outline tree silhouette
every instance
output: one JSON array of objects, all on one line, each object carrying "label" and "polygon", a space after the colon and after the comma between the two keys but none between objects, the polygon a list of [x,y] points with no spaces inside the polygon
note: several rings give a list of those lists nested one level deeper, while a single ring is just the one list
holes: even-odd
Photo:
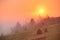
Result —
[{"label": "tree silhouette", "polygon": [[46,18],[49,19],[50,18],[47,14]]},{"label": "tree silhouette", "polygon": [[37,34],[42,34],[42,30],[40,29],[38,29],[37,32]]},{"label": "tree silhouette", "polygon": [[47,29],[46,27],[44,31],[47,32],[48,32]]},{"label": "tree silhouette", "polygon": [[17,21],[15,28],[14,26],[14,31],[13,29],[14,33],[18,33],[20,31],[21,27],[20,23],[18,22]]},{"label": "tree silhouette", "polygon": [[31,18],[30,23],[30,24],[34,24],[35,22],[33,18]]},{"label": "tree silhouette", "polygon": [[17,22],[16,27],[20,27],[21,26],[19,22]]}]

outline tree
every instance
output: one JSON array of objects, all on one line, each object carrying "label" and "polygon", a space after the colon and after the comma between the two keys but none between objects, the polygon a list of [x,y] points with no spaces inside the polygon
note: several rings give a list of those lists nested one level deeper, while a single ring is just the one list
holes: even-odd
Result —
[{"label": "tree", "polygon": [[47,32],[48,32],[47,28],[46,27],[44,31]]},{"label": "tree", "polygon": [[49,19],[50,18],[47,14],[46,18]]},{"label": "tree", "polygon": [[16,27],[20,28],[19,27],[21,26],[19,22],[17,22]]},{"label": "tree", "polygon": [[1,33],[0,40],[6,40],[3,35],[3,33]]},{"label": "tree", "polygon": [[40,29],[38,29],[37,32],[37,34],[42,34],[42,30]]},{"label": "tree", "polygon": [[35,22],[33,18],[31,18],[30,23],[30,24],[34,25],[32,24],[35,24]]},{"label": "tree", "polygon": [[20,32],[21,26],[19,22],[17,22],[15,27],[14,28],[14,32],[16,33]]}]

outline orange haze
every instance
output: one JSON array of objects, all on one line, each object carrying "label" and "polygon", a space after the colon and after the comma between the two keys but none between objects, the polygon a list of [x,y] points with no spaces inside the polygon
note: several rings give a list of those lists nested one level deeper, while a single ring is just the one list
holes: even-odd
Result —
[{"label": "orange haze", "polygon": [[55,17],[60,16],[60,0],[4,0],[0,1],[0,13],[1,17],[0,18],[4,21],[27,21],[31,19],[29,18],[32,18],[37,19],[39,15],[36,14],[38,13],[35,13],[39,7],[44,7],[46,10],[47,15],[49,15],[51,17]]}]

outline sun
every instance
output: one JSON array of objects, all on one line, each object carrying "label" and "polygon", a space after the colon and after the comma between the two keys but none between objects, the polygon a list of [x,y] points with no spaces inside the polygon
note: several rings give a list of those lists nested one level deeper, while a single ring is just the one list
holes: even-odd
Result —
[{"label": "sun", "polygon": [[39,7],[41,6],[37,7],[33,14],[35,16],[33,17],[37,17],[36,18],[40,16],[40,17],[45,18],[46,18],[47,14],[47,10],[46,7],[43,6]]},{"label": "sun", "polygon": [[41,7],[38,11],[38,13],[41,17],[45,17],[46,15],[46,10],[42,8]]},{"label": "sun", "polygon": [[44,13],[44,9],[41,9],[37,12],[41,15],[45,14]]}]

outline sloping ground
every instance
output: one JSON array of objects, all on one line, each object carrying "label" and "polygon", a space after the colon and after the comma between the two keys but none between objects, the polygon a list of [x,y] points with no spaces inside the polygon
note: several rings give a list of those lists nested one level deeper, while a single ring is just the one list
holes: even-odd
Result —
[{"label": "sloping ground", "polygon": [[28,33],[17,34],[8,36],[3,37],[6,39],[4,40],[31,40],[37,38],[44,38],[45,36],[45,34],[38,35],[34,34],[28,32]]},{"label": "sloping ground", "polygon": [[19,33],[16,34],[3,37],[1,40],[60,40],[60,23],[58,24],[56,24],[48,26],[47,27],[48,32],[38,35],[37,34],[33,34],[34,32],[33,33],[29,32]]},{"label": "sloping ground", "polygon": [[52,25],[48,27],[47,26],[48,32],[46,35],[47,37],[47,40],[60,40],[60,24],[55,24],[53,25]]},{"label": "sloping ground", "polygon": [[24,40],[28,37],[32,35],[30,32],[25,32],[27,33],[18,33],[13,35],[7,36],[5,36],[5,39],[8,40]]},{"label": "sloping ground", "polygon": [[60,40],[60,23],[56,24],[55,24],[48,26],[47,27],[48,32],[44,33],[40,35],[36,35],[34,36],[28,37],[28,40],[33,40],[31,39],[36,40]]}]

